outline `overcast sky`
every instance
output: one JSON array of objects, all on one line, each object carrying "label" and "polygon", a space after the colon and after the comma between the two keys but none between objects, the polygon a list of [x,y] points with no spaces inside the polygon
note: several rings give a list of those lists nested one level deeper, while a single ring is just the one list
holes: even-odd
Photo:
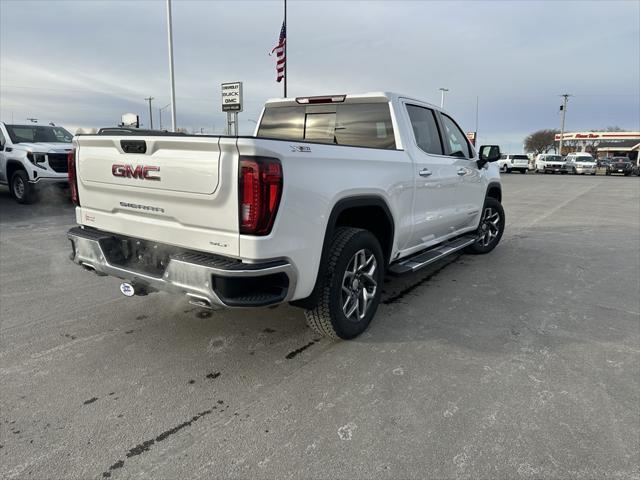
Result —
[{"label": "overcast sky", "polygon": [[[445,106],[469,132],[475,128],[476,100],[479,96],[479,140],[486,143],[500,142],[506,149],[519,150],[525,135],[539,128],[559,128],[560,93],[571,93],[566,124],[567,131],[586,130],[613,125],[640,131],[640,1],[535,1],[458,1],[288,1],[288,67],[290,96],[349,93],[383,90],[400,92],[439,104],[439,87],[449,87]],[[158,108],[169,103],[165,1],[58,1],[0,0],[0,116],[3,121],[25,122],[27,117],[37,117],[42,124],[50,121],[71,127],[115,126],[124,112],[136,112],[148,126],[148,110],[144,97],[154,96],[154,125],[158,125]],[[276,43],[282,20],[282,1],[173,1],[177,117],[179,126],[220,133],[226,122],[220,110],[220,82],[243,80],[246,109],[240,116],[241,133],[249,133],[265,99],[282,96],[282,84],[275,83],[275,59],[267,54]],[[168,108],[163,115],[164,126],[169,124]]]}]

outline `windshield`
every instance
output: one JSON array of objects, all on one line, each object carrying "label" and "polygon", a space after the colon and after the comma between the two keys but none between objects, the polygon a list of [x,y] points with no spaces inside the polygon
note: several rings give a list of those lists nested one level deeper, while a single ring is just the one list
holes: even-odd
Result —
[{"label": "windshield", "polygon": [[71,143],[74,136],[62,127],[31,125],[6,125],[7,130],[13,144],[14,143],[56,143]]},{"label": "windshield", "polygon": [[577,162],[594,162],[594,159],[591,157],[583,156],[579,156],[575,158],[576,163]]},{"label": "windshield", "polygon": [[528,160],[528,157],[525,155],[513,155],[512,159],[524,160]]},{"label": "windshield", "polygon": [[548,155],[550,156],[543,157],[543,160],[548,162],[557,161],[562,161],[562,160],[561,156],[557,155]]}]

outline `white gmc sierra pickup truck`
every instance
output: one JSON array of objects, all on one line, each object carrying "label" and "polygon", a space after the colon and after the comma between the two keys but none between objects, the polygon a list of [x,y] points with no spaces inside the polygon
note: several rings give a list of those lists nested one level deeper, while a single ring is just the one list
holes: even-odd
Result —
[{"label": "white gmc sierra pickup truck", "polygon": [[494,162],[501,156],[498,146],[482,146],[478,156],[461,129],[447,113],[423,101],[388,93],[270,100],[266,103],[254,137],[199,136],[146,132],[136,135],[108,132],[74,137],[74,152],[69,155],[69,181],[79,226],[68,231],[74,262],[93,272],[125,279],[120,290],[127,296],[163,290],[187,295],[193,303],[205,307],[260,307],[286,302],[304,308],[309,326],[321,334],[349,340],[364,331],[379,307],[384,273],[399,274],[414,271],[458,250],[487,254],[499,243],[505,224],[498,167]]}]

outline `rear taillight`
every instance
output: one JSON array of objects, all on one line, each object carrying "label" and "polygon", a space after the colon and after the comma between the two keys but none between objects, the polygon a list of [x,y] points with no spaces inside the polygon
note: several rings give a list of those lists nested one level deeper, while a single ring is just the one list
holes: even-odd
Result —
[{"label": "rear taillight", "polygon": [[76,150],[75,148],[68,153],[67,161],[68,163],[68,177],[71,196],[72,202],[77,205],[80,205],[78,189],[77,177],[76,166]]},{"label": "rear taillight", "polygon": [[268,235],[273,225],[281,198],[283,181],[282,168],[280,161],[275,158],[241,156],[239,168],[239,199],[240,233],[254,235]]}]

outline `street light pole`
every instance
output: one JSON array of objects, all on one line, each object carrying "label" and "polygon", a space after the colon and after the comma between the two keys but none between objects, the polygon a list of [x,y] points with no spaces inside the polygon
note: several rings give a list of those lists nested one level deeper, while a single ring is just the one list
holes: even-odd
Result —
[{"label": "street light pole", "polygon": [[173,57],[173,48],[172,25],[171,4],[171,0],[167,0],[167,19],[168,41],[169,63],[170,82],[171,92],[170,98],[172,125],[172,131],[176,132],[176,119],[175,96],[174,66]]},{"label": "street light pole", "polygon": [[154,98],[155,97],[150,96],[144,99],[149,102],[149,105],[150,129],[153,130],[153,126],[152,109],[152,105],[151,103]]},{"label": "street light pole", "polygon": [[449,90],[448,88],[444,88],[442,87],[438,89],[441,91],[441,103],[440,107],[443,108],[444,108],[444,104],[445,92],[448,92]]},{"label": "street light pole", "polygon": [[561,108],[561,130],[559,144],[559,155],[562,155],[563,142],[563,138],[565,125],[565,118],[568,99],[570,95],[566,93],[562,95],[563,99],[563,104]]}]

